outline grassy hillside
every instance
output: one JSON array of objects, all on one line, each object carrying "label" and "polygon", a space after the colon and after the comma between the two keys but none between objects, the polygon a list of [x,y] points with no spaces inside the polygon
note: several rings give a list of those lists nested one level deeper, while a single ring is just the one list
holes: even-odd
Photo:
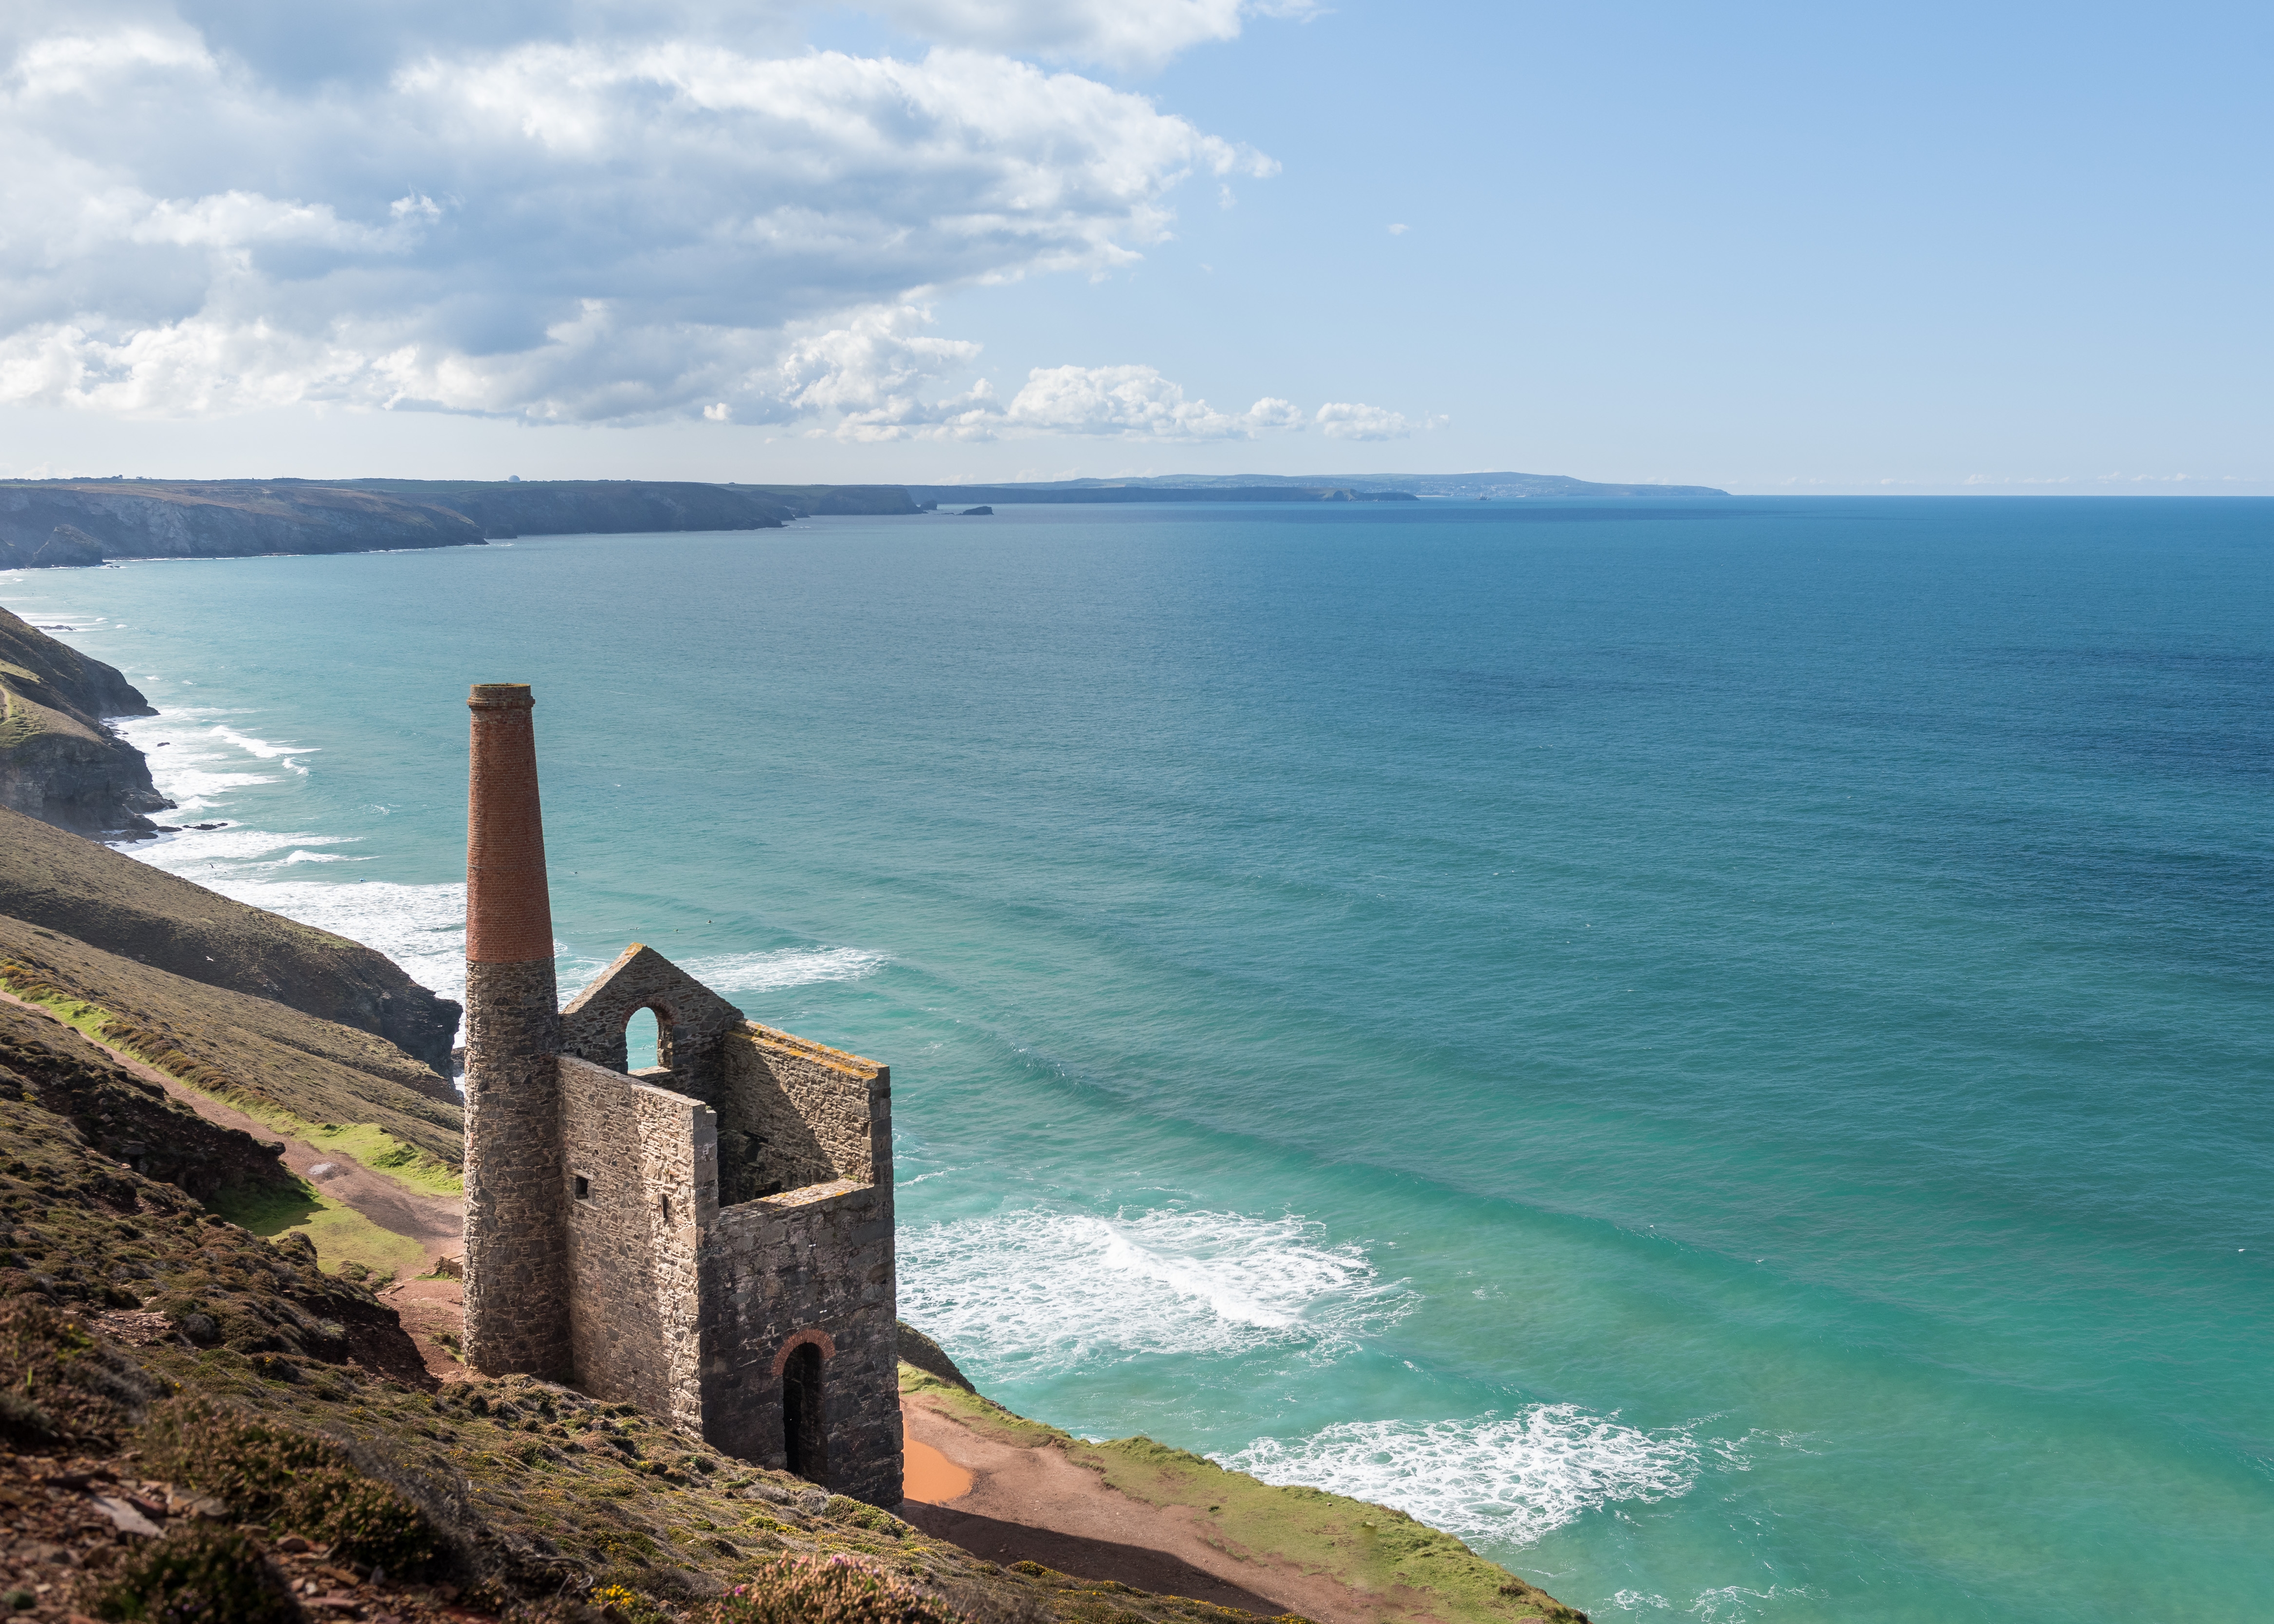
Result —
[{"label": "grassy hillside", "polygon": [[[285,1132],[337,1141],[342,1153],[372,1166],[454,1169],[463,1161],[463,1112],[443,1079],[383,1039],[258,997],[201,984],[92,947],[43,928],[0,914],[0,988],[49,1009],[73,1026]],[[324,1133],[361,1124],[361,1134]]]},{"label": "grassy hillside", "polygon": [[310,1015],[377,1034],[437,1072],[446,1072],[460,1007],[414,982],[386,956],[344,938],[235,901],[88,840],[0,808],[0,913],[188,980],[275,1001]]}]

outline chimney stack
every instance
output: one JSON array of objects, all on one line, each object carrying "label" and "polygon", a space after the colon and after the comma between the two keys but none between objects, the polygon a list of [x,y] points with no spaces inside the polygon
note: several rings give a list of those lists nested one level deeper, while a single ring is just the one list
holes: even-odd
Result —
[{"label": "chimney stack", "polygon": [[533,696],[526,684],[477,684],[471,689],[471,742],[469,793],[466,1069],[464,1350],[469,1364],[486,1372],[566,1376],[570,1365],[564,1230],[566,1196],[561,1152],[558,1003],[532,723]]}]

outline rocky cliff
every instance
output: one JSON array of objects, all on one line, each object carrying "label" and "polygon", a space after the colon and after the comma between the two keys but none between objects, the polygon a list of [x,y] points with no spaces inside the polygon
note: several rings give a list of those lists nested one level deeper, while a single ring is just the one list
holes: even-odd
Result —
[{"label": "rocky cliff", "polygon": [[629,534],[778,528],[789,520],[816,515],[913,514],[920,511],[903,486],[772,486],[685,482],[602,481],[536,481],[474,482],[365,480],[354,482],[357,489],[373,490],[458,512],[479,525],[487,538],[572,534]]},{"label": "rocky cliff", "polygon": [[688,482],[592,481],[454,482],[450,481],[367,480],[355,482],[353,488],[420,503],[463,516],[490,538],[568,534],[619,534],[777,528],[798,514],[796,505],[749,488]]},{"label": "rocky cliff", "polygon": [[103,718],[155,714],[145,699],[115,668],[75,651],[5,610],[0,612],[0,806],[79,833],[147,833],[154,828],[145,814],[171,806],[155,789],[142,755],[107,728]]},{"label": "rocky cliff", "polygon": [[0,914],[56,932],[105,951],[206,985],[226,988],[382,1037],[445,1078],[461,1007],[418,985],[384,955],[354,942],[232,900],[91,842],[9,811],[0,809]]},{"label": "rocky cliff", "polygon": [[480,528],[463,515],[377,492],[293,482],[177,482],[104,480],[0,483],[0,568],[94,564],[106,558],[183,558],[367,551],[464,545],[481,540]]},{"label": "rocky cliff", "polygon": [[0,481],[0,568],[93,566],[107,560],[379,551],[478,544],[486,538],[766,529],[815,514],[913,514],[920,510],[900,486],[768,486],[648,481],[440,481],[365,479],[328,484],[297,481]]}]

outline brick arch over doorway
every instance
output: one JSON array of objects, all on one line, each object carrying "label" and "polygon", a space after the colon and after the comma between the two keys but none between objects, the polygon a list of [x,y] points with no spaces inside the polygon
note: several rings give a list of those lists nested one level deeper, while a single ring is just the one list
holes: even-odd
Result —
[{"label": "brick arch over doorway", "polygon": [[796,1331],[784,1341],[772,1361],[772,1372],[778,1380],[784,1372],[792,1355],[802,1346],[811,1345],[818,1349],[820,1357],[825,1360],[834,1356],[836,1350],[833,1340],[827,1332],[817,1327],[809,1327]]}]

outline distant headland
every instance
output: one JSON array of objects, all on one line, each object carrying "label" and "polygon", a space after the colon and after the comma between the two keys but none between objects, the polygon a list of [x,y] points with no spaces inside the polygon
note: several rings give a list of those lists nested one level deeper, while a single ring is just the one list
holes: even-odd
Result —
[{"label": "distant headland", "polygon": [[910,485],[907,492],[920,505],[955,501],[1060,503],[1260,500],[1264,501],[1366,501],[1433,500],[1580,500],[1726,498],[1728,492],[1713,487],[1648,484],[1603,484],[1562,477],[1503,471],[1445,475],[1390,474],[1322,477],[1260,475],[1179,475],[986,485]]},{"label": "distant headland", "polygon": [[0,481],[0,568],[95,566],[109,560],[363,552],[462,545],[526,536],[761,530],[809,516],[912,515],[965,505],[1196,502],[1403,502],[1421,500],[1715,499],[1728,492],[1705,486],[1599,484],[1557,476],[1491,472],[1459,475],[1385,475],[1320,478],[1256,475],[1160,477],[988,485],[805,485],[624,480],[471,481],[390,479],[149,480],[124,478]]}]

